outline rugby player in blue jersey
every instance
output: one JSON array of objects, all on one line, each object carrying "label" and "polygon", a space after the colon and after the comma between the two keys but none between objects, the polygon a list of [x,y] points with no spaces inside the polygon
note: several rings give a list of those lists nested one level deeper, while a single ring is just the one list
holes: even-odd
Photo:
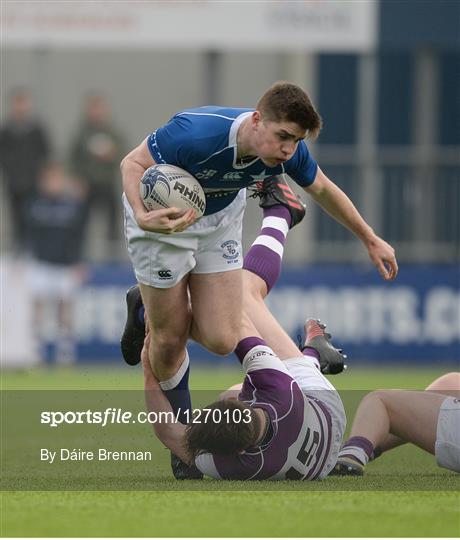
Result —
[{"label": "rugby player in blue jersey", "polygon": [[[315,138],[321,129],[321,119],[306,93],[295,84],[280,82],[267,89],[254,110],[217,107],[205,107],[179,112],[165,125],[149,135],[141,144],[126,156],[121,165],[124,191],[125,229],[129,253],[141,291],[151,335],[149,354],[151,366],[174,410],[191,408],[188,390],[189,360],[185,345],[189,336],[216,354],[227,354],[235,349],[241,327],[243,296],[241,233],[246,187],[262,182],[262,195],[271,199],[264,207],[263,229],[245,260],[245,268],[262,276],[268,291],[276,280],[287,232],[303,217],[304,209],[286,193],[282,175],[287,174],[333,217],[360,238],[384,279],[394,279],[398,271],[393,248],[376,235],[360,215],[348,197],[323,173],[309,153],[304,138]],[[195,224],[192,210],[179,217],[176,208],[146,211],[139,195],[139,182],[144,170],[156,163],[168,163],[186,169],[200,181],[207,198],[206,214]],[[133,327],[135,309],[129,309],[131,316],[128,327]],[[138,299],[134,296],[128,299],[128,306],[137,305]],[[251,284],[250,291],[259,297],[258,285]],[[129,355],[123,355],[131,363]]]}]

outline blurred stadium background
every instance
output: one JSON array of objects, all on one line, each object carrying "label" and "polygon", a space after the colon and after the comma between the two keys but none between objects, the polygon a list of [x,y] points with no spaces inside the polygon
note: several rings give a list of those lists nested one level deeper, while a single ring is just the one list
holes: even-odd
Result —
[{"label": "blurred stadium background", "polygon": [[[324,319],[352,359],[372,365],[386,361],[450,368],[459,361],[460,337],[459,269],[460,257],[460,52],[459,3],[455,0],[407,0],[400,2],[382,0],[358,2],[218,2],[5,2],[2,6],[2,127],[8,124],[10,98],[20,87],[31,94],[36,115],[49,135],[52,159],[59,161],[77,181],[88,187],[71,156],[88,95],[101,96],[110,111],[111,122],[120,138],[118,150],[128,151],[180,109],[214,103],[238,107],[254,106],[261,92],[276,80],[285,79],[298,83],[310,93],[324,120],[324,130],[311,150],[323,170],[348,193],[373,228],[396,248],[401,270],[396,283],[382,283],[359,242],[310,202],[306,220],[289,235],[283,276],[269,299],[277,318],[294,337],[308,314]],[[107,221],[114,218],[101,207],[91,207],[78,268],[83,279],[71,308],[77,347],[76,362],[121,362],[117,345],[124,320],[124,292],[134,279],[124,247],[120,203],[118,224],[109,222],[113,234],[107,234]],[[1,185],[1,264],[2,268],[1,331],[1,359],[4,367],[18,367],[53,361],[53,344],[61,331],[49,305],[41,315],[42,335],[37,335],[28,277],[33,258],[26,244],[18,245],[13,218],[14,209],[4,169]],[[262,213],[251,199],[245,216],[245,246],[249,246],[259,227]],[[119,173],[112,174],[117,197],[121,194]],[[195,359],[210,359],[204,350],[191,352]],[[46,349],[38,347],[38,338],[46,340]],[[107,205],[112,196],[107,187]]]}]

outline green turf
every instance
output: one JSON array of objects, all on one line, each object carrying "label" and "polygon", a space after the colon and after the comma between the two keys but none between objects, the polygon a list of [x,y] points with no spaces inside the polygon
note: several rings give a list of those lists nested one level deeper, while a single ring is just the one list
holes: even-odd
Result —
[{"label": "green turf", "polygon": [[[89,366],[82,368],[37,368],[29,370],[8,371],[1,374],[1,389],[15,390],[20,389],[37,389],[41,390],[56,389],[62,390],[71,389],[120,389],[129,390],[142,388],[142,372],[140,366],[103,369]],[[395,366],[390,368],[374,368],[352,367],[342,374],[329,378],[338,389],[363,390],[370,390],[378,388],[388,388],[423,389],[433,380],[444,373],[446,369],[415,369]],[[242,371],[237,367],[211,365],[205,367],[191,369],[190,387],[196,389],[211,389],[222,390],[242,380]]]},{"label": "green turf", "polygon": [[458,509],[459,500],[457,493],[406,492],[336,493],[283,492],[215,492],[98,492],[59,493],[47,492],[14,492],[5,497],[3,534],[9,536],[124,536],[168,537],[194,536],[205,537],[260,536],[267,537],[344,536],[363,537],[372,536],[459,536]]},{"label": "green turf", "polygon": [[[271,536],[275,537],[324,536],[460,536],[460,515],[459,476],[437,468],[433,457],[413,447],[407,446],[385,455],[369,466],[365,478],[329,478],[322,482],[305,483],[287,482],[222,482],[214,481],[179,483],[173,480],[167,468],[168,453],[163,449],[157,462],[143,465],[140,474],[130,475],[130,470],[120,467],[109,483],[111,491],[85,491],[85,480],[92,472],[82,467],[66,488],[81,491],[24,491],[28,478],[23,476],[28,465],[2,470],[6,486],[14,491],[2,491],[1,536],[180,536]],[[70,369],[44,369],[2,374],[2,388],[10,390],[142,389],[142,378],[140,369]],[[332,379],[338,388],[350,390],[367,390],[392,387],[421,389],[446,370],[408,370],[398,369],[371,371],[356,368]],[[214,368],[193,370],[192,386],[196,389],[221,390],[239,380],[239,370]],[[49,485],[50,474],[45,474],[37,485]],[[358,392],[346,392],[346,396],[357,397]],[[125,491],[114,491],[120,486]]]}]

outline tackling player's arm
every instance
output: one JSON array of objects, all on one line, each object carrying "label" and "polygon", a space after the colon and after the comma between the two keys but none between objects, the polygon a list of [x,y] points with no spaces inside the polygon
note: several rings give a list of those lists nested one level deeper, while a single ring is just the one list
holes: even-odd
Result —
[{"label": "tackling player's arm", "polygon": [[123,188],[126,196],[133,210],[135,218],[140,228],[147,231],[164,233],[167,234],[183,231],[193,223],[196,215],[192,209],[179,217],[176,216],[181,212],[178,208],[171,208],[149,211],[145,207],[140,197],[139,190],[140,180],[142,176],[147,169],[155,164],[148,147],[146,138],[142,143],[131,151],[122,161],[120,166],[122,175]]},{"label": "tackling player's arm", "polygon": [[[144,376],[145,399],[148,411],[157,413],[159,419],[159,413],[166,412],[168,417],[173,415],[172,409],[159,384],[152,371],[148,356],[148,343],[149,337],[147,337],[141,354]],[[186,449],[185,438],[186,426],[178,422],[158,422],[152,423],[155,433],[161,442],[178,457],[186,463],[190,463],[192,460]]]},{"label": "tackling player's arm", "polygon": [[391,280],[395,278],[398,272],[398,267],[393,247],[376,235],[371,227],[367,224],[351,201],[344,192],[329,179],[318,166],[314,182],[303,189],[328,213],[336,220],[353,232],[364,244],[371,260],[385,280]]},{"label": "tackling player's arm", "polygon": [[238,399],[238,397],[242,389],[242,383],[237,383],[219,395],[219,400],[222,401],[226,399]]}]

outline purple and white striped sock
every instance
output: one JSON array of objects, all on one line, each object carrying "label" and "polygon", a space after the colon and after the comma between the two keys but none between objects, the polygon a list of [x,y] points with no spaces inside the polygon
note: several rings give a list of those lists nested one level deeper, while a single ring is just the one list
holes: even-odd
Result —
[{"label": "purple and white striped sock", "polygon": [[291,217],[288,209],[281,205],[277,205],[270,208],[264,209],[262,227],[261,231],[249,250],[244,259],[243,268],[250,271],[263,279],[266,282],[268,293],[279,278],[281,271],[281,266],[284,250],[284,246],[291,222]]},{"label": "purple and white striped sock", "polygon": [[242,363],[245,357],[249,351],[255,347],[260,346],[266,346],[266,342],[261,338],[256,336],[247,337],[242,339],[237,345],[234,351],[240,362]]},{"label": "purple and white striped sock", "polygon": [[349,438],[344,444],[341,449],[338,455],[338,458],[349,458],[353,459],[357,461],[364,466],[368,463],[373,454],[374,448],[373,444],[366,438],[361,436],[355,436]]}]

